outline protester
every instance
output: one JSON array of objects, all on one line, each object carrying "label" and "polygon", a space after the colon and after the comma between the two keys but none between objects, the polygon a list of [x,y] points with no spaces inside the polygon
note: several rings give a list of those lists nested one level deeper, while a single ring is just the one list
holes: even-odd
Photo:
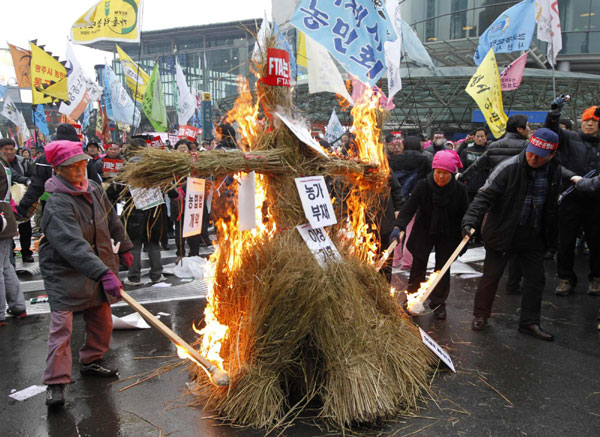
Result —
[{"label": "protester", "polygon": [[531,139],[527,148],[518,155],[506,160],[496,167],[469,207],[463,219],[463,229],[464,235],[480,228],[486,251],[483,272],[475,297],[472,329],[478,331],[484,328],[490,315],[497,287],[508,260],[514,256],[522,266],[524,279],[522,289],[519,331],[550,342],[555,337],[540,327],[541,300],[545,282],[544,251],[556,232],[556,198],[563,177],[572,177],[572,172],[565,172],[554,158],[558,147],[559,135],[548,129],[539,129]]},{"label": "protester", "polygon": [[[465,168],[467,168],[477,162],[487,150],[487,133],[485,127],[478,127],[473,132],[473,142],[465,147],[460,154],[461,160]],[[473,199],[479,189],[485,182],[489,173],[483,169],[479,171],[471,173],[468,178],[463,178],[466,182],[467,190],[469,197],[469,202]]]},{"label": "protester", "polygon": [[[432,165],[433,171],[426,179],[419,181],[400,213],[398,220],[398,228],[405,231],[409,223],[416,214],[411,234],[406,244],[413,256],[413,260],[407,287],[408,293],[415,293],[425,278],[428,260],[431,250],[435,247],[435,269],[440,270],[447,261],[461,239],[461,220],[468,206],[468,200],[466,188],[455,180],[455,174],[462,164],[457,153],[452,150],[445,150],[435,154]],[[446,308],[445,304],[450,290],[450,269],[444,276],[430,295],[430,308],[434,310],[437,319],[446,319]]]},{"label": "protester", "polygon": [[13,248],[13,238],[17,233],[17,227],[15,218],[10,205],[10,180],[7,176],[8,160],[4,154],[0,149],[0,199],[3,199],[0,203],[0,263],[1,267],[0,272],[0,327],[6,325],[5,317],[7,312],[6,308],[8,303],[8,313],[18,318],[23,318],[27,316],[24,296],[14,266],[11,264],[10,259]]},{"label": "protester", "polygon": [[110,182],[118,173],[125,160],[123,155],[121,152],[121,146],[117,143],[112,142],[105,144],[106,148],[105,147],[106,152],[105,156],[101,158],[102,174],[102,179],[106,182]]},{"label": "protester", "polygon": [[236,137],[235,130],[230,123],[224,122],[218,125],[216,130],[216,134],[218,142],[216,149],[233,150],[237,149],[238,147],[235,137]]},{"label": "protester", "polygon": [[[45,184],[46,190],[52,194],[47,203],[41,222],[44,237],[40,245],[40,266],[51,309],[47,359],[43,382],[47,385],[46,406],[59,406],[64,404],[65,385],[71,381],[72,361],[70,346],[74,312],[83,311],[86,333],[84,346],[79,350],[80,364],[80,373],[85,376],[114,376],[118,371],[104,364],[103,357],[108,350],[112,333],[112,322],[110,304],[120,297],[121,282],[117,279],[119,258],[126,264],[131,264],[132,257],[129,251],[132,246],[119,220],[103,190],[94,182],[86,178],[87,156],[82,149],[82,144],[69,141],[53,141],[45,147],[46,158],[56,173]],[[114,254],[112,240],[120,245],[118,257]]]},{"label": "protester", "polygon": [[32,177],[33,169],[33,162],[31,158],[31,152],[30,150],[26,148],[22,148],[20,151],[21,160],[20,162],[22,167],[24,171],[24,175],[28,178]]},{"label": "protester", "polygon": [[[557,261],[557,271],[560,282],[555,291],[557,296],[565,296],[571,294],[579,281],[574,269],[574,256],[576,241],[580,228],[583,228],[589,251],[589,269],[590,267],[588,295],[600,296],[600,225],[600,207],[599,196],[595,193],[588,193],[578,190],[564,198],[559,207],[559,231]],[[592,106],[583,112],[581,120],[581,128],[577,133],[559,127],[562,108],[567,100],[561,96],[554,101],[546,119],[545,126],[557,133],[559,137],[559,158],[562,165],[581,177],[591,170],[600,170],[600,139],[598,135],[598,129],[600,114],[600,106]]]},{"label": "protester", "polygon": [[88,173],[88,179],[90,179],[101,184],[102,182],[103,169],[102,166],[102,160],[103,156],[100,154],[101,150],[99,144],[95,141],[88,141],[86,148],[86,152],[91,159],[88,161],[88,165],[87,169]]},{"label": "protester", "polygon": [[442,150],[448,150],[452,148],[446,145],[447,143],[444,132],[440,131],[434,132],[434,134],[431,146],[425,148],[425,152],[429,153],[432,158],[438,152]]}]

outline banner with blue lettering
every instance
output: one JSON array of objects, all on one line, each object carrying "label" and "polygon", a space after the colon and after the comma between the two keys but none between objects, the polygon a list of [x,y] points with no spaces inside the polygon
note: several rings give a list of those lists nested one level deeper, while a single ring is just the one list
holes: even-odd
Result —
[{"label": "banner with blue lettering", "polygon": [[367,1],[360,4],[355,0],[300,0],[299,5],[289,22],[297,28],[328,49],[333,56],[341,63],[348,72],[354,75],[365,84],[374,85],[386,70],[385,62],[384,41],[394,41],[397,37],[391,22],[385,11],[384,3]]},{"label": "banner with blue lettering", "polygon": [[49,129],[47,123],[46,115],[44,111],[44,104],[39,104],[35,106],[34,105],[33,116],[34,123],[43,135],[48,136],[49,134]]},{"label": "banner with blue lettering", "polygon": [[479,44],[474,56],[474,61],[478,66],[485,57],[492,47],[495,53],[506,53],[516,51],[525,51],[529,49],[532,39],[536,23],[535,16],[535,0],[525,0],[503,12],[480,37]]}]

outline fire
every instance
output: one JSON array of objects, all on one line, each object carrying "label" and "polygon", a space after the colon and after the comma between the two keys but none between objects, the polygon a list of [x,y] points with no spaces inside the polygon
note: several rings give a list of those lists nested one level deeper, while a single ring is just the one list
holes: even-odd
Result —
[{"label": "fire", "polygon": [[426,282],[421,283],[420,288],[414,293],[406,293],[407,297],[407,307],[408,311],[412,314],[421,314],[424,312],[424,308],[423,304],[428,297],[430,293],[429,288],[438,275],[440,271],[434,271],[428,278]]},{"label": "fire", "polygon": [[[356,139],[357,153],[359,160],[373,165],[378,173],[386,176],[385,182],[387,185],[387,176],[390,170],[386,154],[383,145],[380,141],[380,130],[377,125],[377,119],[381,112],[378,97],[371,88],[366,87],[363,95],[356,103],[351,112]],[[374,189],[362,181],[360,177],[355,180],[350,194],[346,201],[349,213],[350,225],[354,234],[354,253],[364,262],[372,264],[376,262],[380,244],[377,237],[377,230],[367,215],[374,198],[373,193]]]},{"label": "fire", "polygon": [[238,91],[239,95],[234,104],[233,108],[227,112],[227,119],[238,121],[239,127],[239,131],[243,140],[239,146],[245,151],[253,148],[256,143],[258,137],[257,124],[257,120],[259,108],[259,102],[253,103],[253,98],[250,89],[248,79],[242,76],[238,76],[237,80],[238,84]]}]

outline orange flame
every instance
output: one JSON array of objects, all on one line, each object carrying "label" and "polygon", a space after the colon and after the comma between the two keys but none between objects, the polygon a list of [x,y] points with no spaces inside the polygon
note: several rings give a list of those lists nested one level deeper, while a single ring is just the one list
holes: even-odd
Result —
[{"label": "orange flame", "polygon": [[242,76],[238,76],[237,79],[239,96],[236,100],[232,109],[227,112],[227,118],[238,122],[239,126],[239,132],[242,136],[241,149],[246,151],[254,147],[258,138],[257,126],[258,126],[257,120],[259,108],[259,102],[253,103],[253,98],[250,89],[248,79]]},{"label": "orange flame", "polygon": [[407,308],[411,314],[419,314],[424,312],[423,304],[428,297],[431,291],[428,289],[438,275],[440,271],[436,271],[431,273],[427,280],[421,284],[419,289],[414,293],[406,293],[407,297]]}]

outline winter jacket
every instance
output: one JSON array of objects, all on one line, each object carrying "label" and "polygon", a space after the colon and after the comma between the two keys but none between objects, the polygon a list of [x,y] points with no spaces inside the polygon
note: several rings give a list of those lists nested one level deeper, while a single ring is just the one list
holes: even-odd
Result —
[{"label": "winter jacket", "polygon": [[[481,225],[481,235],[486,247],[505,254],[510,251],[515,233],[519,225],[522,208],[530,179],[528,166],[524,149],[520,154],[504,161],[496,167],[482,188],[477,193],[463,219],[462,225],[478,229]],[[559,189],[565,175],[562,168],[555,158],[548,163],[548,182],[542,217],[541,230],[547,248],[555,246],[558,219],[557,212],[557,200]]]},{"label": "winter jacket", "polygon": [[445,150],[450,150],[451,148],[446,146],[445,144],[441,146],[437,146],[433,144],[424,149],[425,153],[426,151],[430,156],[432,160],[434,156],[438,151]]},{"label": "winter jacket", "polygon": [[[480,160],[487,150],[487,146],[479,146],[475,144],[472,144],[463,149],[462,153],[460,155],[461,161],[464,167],[467,168],[471,166],[479,160]],[[467,182],[467,189],[468,193],[475,193],[485,182],[489,174],[489,170],[483,169],[476,172],[471,172],[468,178],[464,178]]]},{"label": "winter jacket", "polygon": [[4,154],[0,150],[0,211],[4,216],[7,222],[6,226],[0,233],[0,240],[14,237],[17,233],[17,224],[10,203],[10,186],[11,184],[7,175],[8,163]]},{"label": "winter jacket", "polygon": [[105,301],[113,302],[102,290],[101,278],[109,269],[118,275],[119,257],[113,253],[111,238],[120,244],[119,254],[132,249],[132,244],[105,193],[95,182],[89,181],[88,191],[84,193],[77,190],[58,176],[54,176],[46,182],[46,191],[52,194],[45,207],[41,222],[41,227],[44,234],[39,250],[41,271],[52,311],[78,311],[100,305]]},{"label": "winter jacket", "polygon": [[29,186],[24,196],[20,201],[19,206],[22,210],[27,211],[36,203],[45,191],[45,183],[52,175],[52,166],[48,163],[44,153],[36,160]]},{"label": "winter jacket", "polygon": [[[402,195],[402,189],[397,179],[393,173],[390,173],[389,184],[389,195],[383,196],[382,201],[382,208],[376,210],[383,210],[383,215],[379,219],[379,225],[377,226],[380,231],[380,236],[388,236],[396,225],[395,211],[399,211],[404,203],[404,199]],[[382,243],[387,244],[387,240]]]},{"label": "winter jacket", "polygon": [[503,138],[493,142],[488,146],[488,150],[474,163],[467,167],[465,164],[465,169],[461,175],[461,179],[468,180],[473,172],[488,174],[501,162],[520,153],[528,145],[528,139],[523,138],[519,133],[507,132]]},{"label": "winter jacket", "polygon": [[26,185],[30,182],[29,178],[25,175],[25,171],[19,159],[16,155],[13,160],[9,164],[10,169],[11,167],[12,173],[12,182]]},{"label": "winter jacket", "polygon": [[451,193],[451,197],[448,202],[448,208],[447,213],[448,221],[445,229],[438,229],[439,235],[432,235],[430,231],[433,215],[433,194],[432,187],[434,174],[430,174],[427,178],[419,181],[413,192],[400,212],[398,219],[398,225],[400,229],[405,230],[416,212],[416,218],[410,236],[407,242],[407,247],[415,258],[426,259],[429,255],[429,249],[439,237],[451,239],[452,245],[458,245],[461,239],[461,220],[469,204],[466,187],[452,178],[448,187]]},{"label": "winter jacket", "polygon": [[596,176],[591,178],[584,178],[579,181],[576,185],[577,190],[590,193],[594,192],[596,193],[600,192],[600,176]]},{"label": "winter jacket", "polygon": [[410,195],[419,180],[424,179],[431,169],[431,162],[429,154],[415,150],[406,150],[401,154],[391,156],[389,162],[391,170],[396,176],[402,188],[402,194],[405,199]]}]

